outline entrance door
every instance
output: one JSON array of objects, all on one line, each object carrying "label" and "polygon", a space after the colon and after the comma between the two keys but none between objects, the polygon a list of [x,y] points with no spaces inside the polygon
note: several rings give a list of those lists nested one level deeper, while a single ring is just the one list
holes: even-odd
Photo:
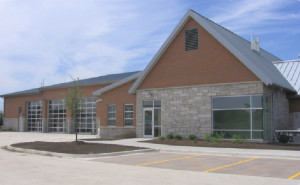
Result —
[{"label": "entrance door", "polygon": [[146,108],[148,109],[144,109],[144,137],[157,137],[161,135],[161,109],[151,108]]},{"label": "entrance door", "polygon": [[154,129],[153,124],[153,109],[144,109],[144,137],[153,137],[153,127]]}]

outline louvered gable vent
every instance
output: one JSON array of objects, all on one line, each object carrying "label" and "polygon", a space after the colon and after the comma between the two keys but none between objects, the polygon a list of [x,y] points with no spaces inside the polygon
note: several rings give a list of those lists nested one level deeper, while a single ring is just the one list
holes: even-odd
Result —
[{"label": "louvered gable vent", "polygon": [[188,51],[198,49],[198,28],[195,28],[191,29],[185,30],[185,51]]}]

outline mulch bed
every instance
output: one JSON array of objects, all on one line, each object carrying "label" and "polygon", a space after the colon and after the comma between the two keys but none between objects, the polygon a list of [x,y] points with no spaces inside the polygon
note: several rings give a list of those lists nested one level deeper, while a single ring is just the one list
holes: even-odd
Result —
[{"label": "mulch bed", "polygon": [[59,153],[76,154],[90,154],[109,153],[114,152],[129,151],[142,149],[146,149],[147,148],[135,147],[118,145],[110,144],[103,144],[85,143],[81,141],[75,142],[45,142],[38,141],[34,142],[30,142],[13,144],[12,146],[15,147],[26,149],[31,149],[43,151],[55,152]]},{"label": "mulch bed", "polygon": [[218,143],[214,143],[201,140],[194,141],[190,140],[183,140],[167,139],[163,140],[155,139],[154,140],[142,141],[140,142],[144,142],[156,144],[163,144],[181,146],[186,146],[207,147],[212,147],[231,148],[235,148],[256,149],[266,149],[287,150],[295,150],[300,151],[300,145],[298,144],[293,144],[273,143],[267,143],[269,144],[263,143],[255,143],[249,142],[239,143],[235,143],[228,141],[223,141]]}]

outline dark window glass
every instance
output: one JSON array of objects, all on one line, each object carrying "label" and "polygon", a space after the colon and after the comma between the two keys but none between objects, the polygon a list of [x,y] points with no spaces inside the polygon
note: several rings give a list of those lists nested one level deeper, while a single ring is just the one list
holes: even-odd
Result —
[{"label": "dark window glass", "polygon": [[154,100],[154,107],[161,107],[161,100]]},{"label": "dark window glass", "polygon": [[263,100],[261,95],[257,96],[253,96],[251,97],[252,101],[252,108],[262,108],[263,106],[263,101],[262,103]]},{"label": "dark window glass", "polygon": [[215,131],[214,134],[218,133],[220,134],[221,132],[225,134],[224,138],[229,139],[235,139],[233,138],[236,134],[236,136],[240,136],[242,140],[243,139],[250,139],[251,135],[250,136],[250,131]]},{"label": "dark window glass", "polygon": [[213,116],[214,125],[214,129],[250,129],[250,111],[248,110],[222,110],[218,111],[214,111]]},{"label": "dark window glass", "polygon": [[153,106],[153,101],[151,100],[149,101],[143,101],[143,107],[146,108],[150,107],[151,109]]},{"label": "dark window glass", "polygon": [[239,97],[218,97],[213,99],[213,108],[216,109],[231,109],[246,108],[250,108],[250,96],[241,96]]},{"label": "dark window glass", "polygon": [[252,133],[252,139],[263,139],[263,132],[261,131],[262,132],[254,131]]},{"label": "dark window glass", "polygon": [[254,110],[256,109],[252,110],[252,115],[253,129],[256,130],[262,130],[263,128],[263,110],[261,109]]}]

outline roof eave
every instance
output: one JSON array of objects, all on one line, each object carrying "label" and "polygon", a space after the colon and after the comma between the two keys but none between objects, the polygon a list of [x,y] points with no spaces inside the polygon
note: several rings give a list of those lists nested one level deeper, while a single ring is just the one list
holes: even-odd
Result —
[{"label": "roof eave", "polygon": [[103,93],[118,87],[122,85],[138,78],[141,73],[142,72],[139,72],[135,74],[124,79],[118,81],[112,84],[98,90],[93,92],[93,94],[92,92],[93,96],[99,96]]}]

